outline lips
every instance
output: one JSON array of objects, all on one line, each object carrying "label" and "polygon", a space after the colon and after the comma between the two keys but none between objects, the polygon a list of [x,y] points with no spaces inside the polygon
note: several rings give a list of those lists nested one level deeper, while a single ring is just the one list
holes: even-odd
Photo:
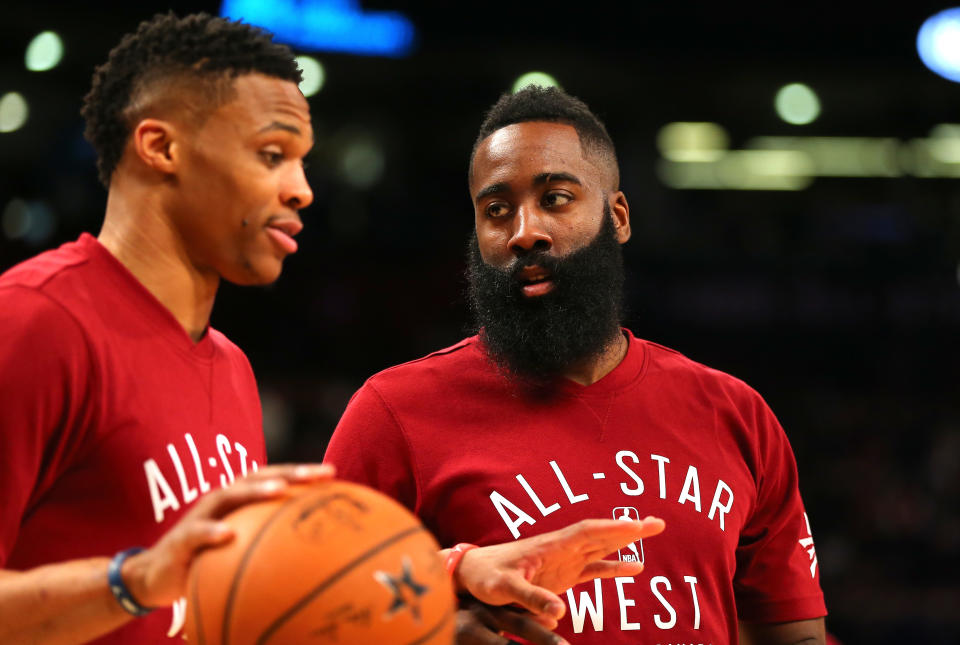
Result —
[{"label": "lips", "polygon": [[527,266],[516,273],[516,278],[521,284],[521,289],[524,295],[528,297],[536,297],[544,295],[553,290],[554,286],[551,272],[539,266]]},{"label": "lips", "polygon": [[303,229],[303,223],[296,219],[280,218],[273,218],[267,222],[265,228],[267,233],[278,247],[284,252],[288,254],[295,253],[298,248],[298,244],[293,238]]}]

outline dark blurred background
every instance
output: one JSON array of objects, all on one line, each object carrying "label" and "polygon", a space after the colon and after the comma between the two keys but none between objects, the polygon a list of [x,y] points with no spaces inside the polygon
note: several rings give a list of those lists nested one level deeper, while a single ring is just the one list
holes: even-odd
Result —
[{"label": "dark blurred background", "polygon": [[[832,632],[848,643],[960,643],[960,407],[956,393],[960,312],[960,125],[960,86],[929,71],[918,57],[915,39],[925,19],[951,5],[915,1],[894,6],[833,4],[638,3],[398,2],[362,2],[362,11],[401,11],[417,29],[411,53],[399,58],[304,50],[323,65],[324,85],[310,99],[317,143],[307,171],[317,199],[305,212],[300,252],[288,259],[281,280],[267,289],[223,287],[212,322],[246,350],[260,381],[271,460],[318,460],[350,394],[373,372],[458,341],[468,321],[463,292],[464,249],[473,219],[466,184],[467,157],[483,111],[524,72],[543,71],[590,104],[606,122],[618,147],[624,188],[632,206],[633,238],[627,246],[629,326],[637,333],[746,380],[763,394],[782,420],[798,457],[802,490],[813,525]],[[219,2],[49,3],[15,0],[0,9],[0,119],[0,141],[0,270],[99,226],[105,200],[78,112],[93,69],[122,35],[159,10],[219,12]],[[777,92],[789,83],[803,83],[816,94],[820,114],[807,124],[787,123],[775,107]],[[49,71],[28,71],[24,54],[35,35],[54,30],[63,42],[62,60]],[[795,91],[792,120],[809,120],[812,103],[802,89]],[[30,110],[19,126],[21,102]]]}]

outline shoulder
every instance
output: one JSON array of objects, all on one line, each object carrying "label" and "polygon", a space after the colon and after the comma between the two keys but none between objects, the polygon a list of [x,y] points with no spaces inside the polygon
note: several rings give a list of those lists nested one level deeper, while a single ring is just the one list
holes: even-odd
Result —
[{"label": "shoulder", "polygon": [[486,371],[488,364],[478,345],[478,338],[474,336],[462,340],[455,344],[433,352],[425,356],[382,370],[368,379],[366,385],[373,387],[380,391],[392,391],[410,388],[421,389],[432,382],[438,384],[469,377],[474,374]]},{"label": "shoulder", "polygon": [[714,399],[724,399],[736,406],[751,405],[763,402],[759,394],[749,385],[739,378],[721,370],[706,365],[690,358],[676,350],[648,340],[637,340],[643,343],[648,357],[647,378],[659,379],[660,383],[673,383],[698,390]]},{"label": "shoulder", "polygon": [[93,237],[85,234],[78,241],[65,244],[56,249],[44,252],[17,265],[0,275],[0,314],[5,312],[16,319],[22,327],[32,326],[40,322],[32,317],[47,321],[72,321],[78,325],[83,311],[90,309],[89,295],[95,272],[90,270],[92,261],[91,246],[96,243]]},{"label": "shoulder", "polygon": [[90,260],[89,254],[85,250],[84,237],[78,241],[65,244],[56,249],[49,250],[16,265],[0,275],[0,287],[19,286],[37,289],[44,289],[59,278],[71,277],[75,270],[88,264]]}]

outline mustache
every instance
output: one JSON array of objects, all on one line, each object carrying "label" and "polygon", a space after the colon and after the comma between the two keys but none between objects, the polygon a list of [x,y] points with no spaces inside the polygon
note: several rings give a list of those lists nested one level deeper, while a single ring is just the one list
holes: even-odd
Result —
[{"label": "mustache", "polygon": [[554,275],[563,262],[562,258],[549,254],[549,252],[544,250],[536,250],[527,252],[511,261],[509,265],[502,269],[495,269],[512,279],[517,280],[520,272],[527,268],[534,266],[544,269]]}]

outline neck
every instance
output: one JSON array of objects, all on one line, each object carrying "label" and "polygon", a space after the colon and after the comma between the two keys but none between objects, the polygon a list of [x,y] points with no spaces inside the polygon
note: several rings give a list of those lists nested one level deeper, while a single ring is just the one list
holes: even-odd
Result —
[{"label": "neck", "polygon": [[599,354],[574,365],[563,374],[564,377],[583,386],[587,386],[597,382],[612,371],[620,364],[626,355],[628,348],[628,341],[623,332],[618,330],[616,334]]},{"label": "neck", "polygon": [[147,196],[112,187],[108,196],[105,220],[97,240],[114,256],[118,259],[156,299],[168,309],[194,342],[200,341],[207,327],[220,278],[215,273],[199,271],[188,257],[183,240],[160,204]]}]

